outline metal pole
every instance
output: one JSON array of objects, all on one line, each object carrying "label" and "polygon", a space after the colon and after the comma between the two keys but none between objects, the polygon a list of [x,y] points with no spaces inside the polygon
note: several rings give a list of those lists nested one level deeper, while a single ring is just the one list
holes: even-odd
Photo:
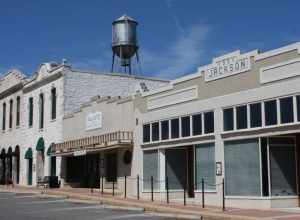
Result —
[{"label": "metal pole", "polygon": [[104,180],[103,182],[104,177],[102,175],[101,180],[101,193],[103,196],[104,190],[104,185],[103,187],[104,183]]},{"label": "metal pole", "polygon": [[140,197],[139,192],[139,175],[137,175],[137,199],[139,200]]},{"label": "metal pole", "polygon": [[168,176],[166,176],[166,187],[167,199],[167,203],[169,203],[169,189]]},{"label": "metal pole", "polygon": [[124,196],[126,199],[127,195],[127,177],[125,174],[125,180],[124,178],[125,183],[124,181],[125,186],[124,189],[125,187]]},{"label": "metal pole", "polygon": [[151,201],[153,202],[154,201],[153,194],[153,176],[151,176]]},{"label": "metal pole", "polygon": [[184,184],[184,207],[186,204],[186,184]]},{"label": "metal pole", "polygon": [[115,194],[115,181],[113,179],[113,197]]},{"label": "metal pole", "polygon": [[204,178],[202,178],[202,208],[205,208],[204,193]]},{"label": "metal pole", "polygon": [[224,179],[223,177],[222,184],[222,192],[223,196],[222,194],[223,198],[222,210],[225,211],[225,190]]}]

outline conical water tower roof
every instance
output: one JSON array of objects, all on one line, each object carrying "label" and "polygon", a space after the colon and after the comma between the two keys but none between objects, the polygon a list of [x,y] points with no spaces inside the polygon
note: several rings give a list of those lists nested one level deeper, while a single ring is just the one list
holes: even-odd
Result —
[{"label": "conical water tower roof", "polygon": [[137,21],[130,17],[125,14],[124,15],[115,20],[113,23],[123,21],[125,20],[130,21],[137,23]]}]

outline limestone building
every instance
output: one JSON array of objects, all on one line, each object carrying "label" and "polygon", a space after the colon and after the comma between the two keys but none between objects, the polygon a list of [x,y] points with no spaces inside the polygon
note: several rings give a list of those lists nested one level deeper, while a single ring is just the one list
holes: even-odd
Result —
[{"label": "limestone building", "polygon": [[63,141],[63,117],[67,114],[79,108],[81,104],[87,101],[92,97],[96,95],[105,96],[127,96],[134,93],[138,90],[151,89],[162,86],[167,83],[166,81],[122,74],[110,74],[72,69],[70,65],[53,63],[46,63],[40,65],[36,73],[28,77],[16,70],[11,71],[2,77],[0,86],[1,124],[2,131],[0,135],[0,174],[2,184],[13,181],[12,182],[23,185],[34,185],[45,176],[54,175],[61,177],[61,163],[60,158],[51,157],[49,148],[51,144]]}]

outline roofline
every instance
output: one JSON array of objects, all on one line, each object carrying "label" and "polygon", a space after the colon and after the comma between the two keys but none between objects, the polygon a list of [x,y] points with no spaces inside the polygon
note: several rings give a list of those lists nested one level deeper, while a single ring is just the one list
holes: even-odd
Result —
[{"label": "roofline", "polygon": [[137,75],[133,75],[122,73],[112,72],[100,72],[96,71],[88,70],[77,69],[71,68],[71,71],[74,72],[79,72],[83,73],[99,75],[112,76],[124,77],[129,78],[140,79],[156,81],[165,82],[170,82],[170,80],[156,78],[154,77],[150,77]]}]

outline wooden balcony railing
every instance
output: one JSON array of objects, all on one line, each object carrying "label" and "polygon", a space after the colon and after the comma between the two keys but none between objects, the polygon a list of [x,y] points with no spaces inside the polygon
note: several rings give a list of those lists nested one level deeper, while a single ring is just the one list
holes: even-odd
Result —
[{"label": "wooden balcony railing", "polygon": [[92,148],[94,148],[97,146],[101,147],[105,147],[117,144],[128,143],[133,143],[133,132],[129,131],[119,131],[115,132],[94,136],[78,139],[68,141],[60,143],[54,144],[51,147],[51,153],[55,154],[56,153],[72,152],[78,150],[84,150]]}]

